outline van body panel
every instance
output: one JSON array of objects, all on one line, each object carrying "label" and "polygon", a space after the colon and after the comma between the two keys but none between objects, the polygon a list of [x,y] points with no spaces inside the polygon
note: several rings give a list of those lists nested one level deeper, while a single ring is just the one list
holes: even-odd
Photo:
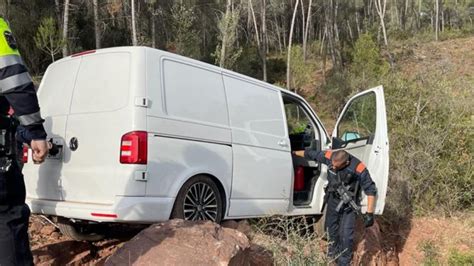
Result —
[{"label": "van body panel", "polygon": [[293,171],[286,123],[283,113],[283,105],[280,92],[270,88],[260,86],[237,77],[224,74],[223,78],[225,86],[232,132],[233,172],[231,199],[229,213],[231,217],[248,215],[250,210],[251,215],[263,215],[271,213],[279,214],[286,213],[288,210]]},{"label": "van body panel", "polygon": [[199,174],[205,174],[217,178],[225,190],[226,195],[229,195],[232,175],[232,148],[226,145],[161,136],[157,135],[149,138],[149,145],[154,148],[149,150],[148,156],[148,178],[146,195],[156,197],[166,197],[175,198],[183,184],[190,178]]},{"label": "van body panel", "polygon": [[[58,201],[42,200],[27,198],[27,203],[31,208],[31,212],[48,215],[54,215],[84,220],[93,220],[99,222],[116,222],[139,223],[150,223],[158,221],[164,221],[168,219],[174,202],[174,198],[148,197],[123,197],[117,196],[114,200],[114,204],[112,205],[81,203],[65,201]],[[110,217],[103,217],[93,216],[92,213],[96,213],[116,215],[116,218]]]},{"label": "van body panel", "polygon": [[147,130],[150,134],[148,156],[148,171],[146,197],[166,197],[175,199],[184,182],[197,175],[208,175],[216,178],[224,190],[225,201],[230,193],[232,174],[232,163],[231,132],[229,125],[225,93],[220,72],[201,64],[196,64],[188,58],[168,55],[157,50],[147,49],[146,70],[147,80],[147,98],[151,100],[147,116]]}]

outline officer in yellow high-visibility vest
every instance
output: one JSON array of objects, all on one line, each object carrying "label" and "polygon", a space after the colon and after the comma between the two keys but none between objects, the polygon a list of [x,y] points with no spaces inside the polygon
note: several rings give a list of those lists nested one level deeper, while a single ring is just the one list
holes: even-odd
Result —
[{"label": "officer in yellow high-visibility vest", "polygon": [[[31,138],[30,146],[33,152],[33,162],[38,163],[43,162],[48,152],[45,132],[35,89],[29,73],[20,56],[15,38],[14,38],[7,22],[0,16],[0,265],[32,265],[33,261],[29,244],[28,233],[28,226],[30,211],[25,202],[26,193],[23,177],[16,156],[17,148],[15,138],[16,125],[20,124],[28,133]],[[10,106],[14,109],[15,117],[10,117],[8,113]]]}]

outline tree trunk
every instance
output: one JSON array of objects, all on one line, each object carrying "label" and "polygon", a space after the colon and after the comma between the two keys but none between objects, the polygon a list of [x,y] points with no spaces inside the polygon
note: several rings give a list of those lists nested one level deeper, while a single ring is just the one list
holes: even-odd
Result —
[{"label": "tree trunk", "polygon": [[62,21],[61,17],[62,19],[61,13],[60,2],[59,0],[55,0],[55,11],[56,19],[60,29],[62,28]]},{"label": "tree trunk", "polygon": [[291,54],[292,42],[293,32],[295,21],[297,11],[299,0],[295,0],[296,4],[295,5],[291,22],[290,30],[289,35],[288,43],[287,62],[287,81],[286,79],[287,85],[287,89],[290,90],[291,86],[291,75],[290,66]]},{"label": "tree trunk", "polygon": [[64,11],[63,32],[62,36],[64,41],[62,52],[63,57],[67,57],[68,55],[68,30],[69,12],[69,8],[70,0],[65,0],[64,3]]},{"label": "tree trunk", "polygon": [[385,46],[388,47],[388,42],[385,24],[384,20],[386,8],[386,0],[375,0],[375,4],[380,20],[384,41]]},{"label": "tree trunk", "polygon": [[261,3],[261,13],[262,33],[262,38],[261,57],[262,61],[263,79],[265,81],[267,81],[267,64],[266,60],[267,50],[267,41],[266,20],[266,0],[262,0]]},{"label": "tree trunk", "polygon": [[133,46],[137,46],[138,44],[137,37],[136,26],[135,9],[135,0],[131,0],[131,16],[132,36],[132,44]]},{"label": "tree trunk", "polygon": [[307,54],[307,46],[309,31],[310,23],[311,19],[312,1],[313,0],[309,0],[308,10],[306,19],[306,23],[304,31],[303,46],[303,56],[304,60],[306,60]]},{"label": "tree trunk", "polygon": [[351,26],[349,20],[346,20],[347,25],[350,39],[351,39],[351,42],[355,41],[354,40],[354,38]]},{"label": "tree trunk", "polygon": [[306,18],[305,9],[303,0],[300,0],[301,8],[301,18],[302,16],[301,24],[302,22],[301,26],[302,30],[301,38],[303,45],[304,43],[304,33],[306,22],[305,24]]},{"label": "tree trunk", "polygon": [[151,23],[152,39],[152,48],[156,48],[156,14],[152,14],[151,19]]},{"label": "tree trunk", "polygon": [[435,40],[438,41],[439,37],[439,0],[435,0]]},{"label": "tree trunk", "polygon": [[261,58],[262,62],[263,80],[265,81],[267,80],[267,76],[266,53],[266,47],[267,43],[266,38],[266,0],[262,0],[261,2],[262,8],[261,6],[262,15],[261,13],[262,28],[262,32],[260,36],[260,32],[257,23],[254,8],[253,10],[253,5],[252,0],[249,0],[249,6],[253,20],[254,25],[257,44],[257,49]]},{"label": "tree trunk", "polygon": [[260,41],[259,32],[256,20],[255,12],[254,12],[252,0],[249,0],[249,6],[253,20],[254,27],[255,31],[257,44],[257,47],[260,51]]},{"label": "tree trunk", "polygon": [[278,46],[280,54],[284,53],[283,52],[283,50],[281,38],[280,28],[278,24],[278,22],[276,16],[274,17],[275,21],[274,20],[275,27],[274,25],[275,29],[275,30],[277,37],[278,42]]},{"label": "tree trunk", "polygon": [[98,0],[93,0],[93,7],[94,19],[94,23],[95,37],[96,49],[100,49],[101,47],[100,32],[99,19],[99,15]]},{"label": "tree trunk", "polygon": [[221,67],[225,67],[226,52],[228,35],[229,19],[231,15],[231,12],[232,0],[227,0],[226,11],[224,15],[224,24],[223,28],[223,32],[220,55],[220,59],[219,66]]}]

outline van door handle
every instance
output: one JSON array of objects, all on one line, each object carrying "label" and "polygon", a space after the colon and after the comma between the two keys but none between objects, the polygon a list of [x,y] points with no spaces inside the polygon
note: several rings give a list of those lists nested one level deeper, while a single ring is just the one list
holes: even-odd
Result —
[{"label": "van door handle", "polygon": [[280,140],[279,142],[278,140],[278,145],[282,147],[288,147],[288,143],[284,140]]}]

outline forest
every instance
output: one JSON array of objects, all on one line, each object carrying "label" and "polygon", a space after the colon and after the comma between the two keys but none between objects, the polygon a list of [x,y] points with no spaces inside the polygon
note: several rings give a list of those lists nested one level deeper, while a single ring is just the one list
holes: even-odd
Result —
[{"label": "forest", "polygon": [[320,56],[320,67],[324,72],[329,64],[336,69],[341,69],[352,61],[352,53],[355,43],[361,35],[368,34],[374,37],[392,66],[394,60],[391,48],[395,41],[423,34],[437,41],[445,33],[473,31],[474,1],[470,0],[259,0],[134,0],[130,1],[110,0],[29,0],[2,0],[0,7],[1,12],[10,22],[24,57],[32,72],[41,75],[49,63],[62,57],[85,50],[132,45],[148,46],[173,52],[227,68],[273,83],[278,83],[292,89],[298,89],[303,81],[291,79],[291,56],[296,57],[295,69],[301,57],[304,63],[308,57]]},{"label": "forest", "polygon": [[[453,227],[445,232],[462,232],[451,241],[420,240],[417,249],[425,264],[471,265],[474,260],[472,249],[472,225],[474,206],[474,172],[472,167],[474,148],[474,0],[120,0],[0,0],[0,14],[8,20],[22,56],[38,85],[49,64],[62,58],[83,51],[120,46],[147,46],[179,54],[235,71],[293,91],[308,100],[329,131],[347,99],[357,92],[380,85],[384,86],[390,141],[390,173],[388,193],[384,213],[379,219],[383,235],[383,241],[396,244],[400,258],[407,257],[409,263],[413,263],[412,257],[402,253],[411,230],[424,229],[427,224],[437,224],[440,219]],[[297,256],[308,265],[320,261],[315,254],[308,255],[297,253],[290,256],[282,251],[279,237],[274,244],[274,252],[284,265],[297,261]],[[294,243],[295,248],[307,246],[309,242],[297,236]],[[462,224],[462,231],[456,226],[465,220],[469,225]],[[463,253],[463,246],[468,246],[467,253]]]}]

